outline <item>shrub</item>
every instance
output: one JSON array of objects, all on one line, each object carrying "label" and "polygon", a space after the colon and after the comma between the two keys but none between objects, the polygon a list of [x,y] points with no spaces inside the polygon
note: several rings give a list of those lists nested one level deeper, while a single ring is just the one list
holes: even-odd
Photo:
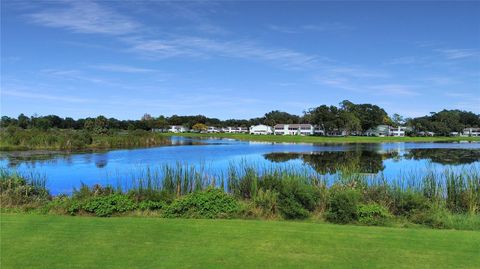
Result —
[{"label": "shrub", "polygon": [[81,183],[81,185],[79,189],[75,189],[74,188],[72,197],[73,199],[84,200],[97,196],[105,196],[110,195],[114,193],[114,191],[113,187],[109,186],[104,187],[100,186],[102,185],[96,184],[91,187],[83,183]]},{"label": "shrub", "polygon": [[427,198],[421,194],[410,191],[402,192],[397,192],[394,196],[394,202],[393,200],[392,210],[395,215],[410,216],[420,211],[425,211],[430,208],[430,204]]},{"label": "shrub", "polygon": [[194,192],[176,200],[171,204],[165,208],[164,216],[169,217],[203,218],[226,218],[232,216],[239,211],[239,206],[236,200],[231,195],[227,194],[221,189],[209,188],[203,191]]},{"label": "shrub", "polygon": [[125,195],[119,194],[113,194],[106,196],[100,196],[92,198],[88,200],[82,205],[82,209],[89,213],[93,213],[98,216],[103,217],[110,216],[115,213],[120,213],[130,211],[136,208],[135,203]]},{"label": "shrub", "polygon": [[368,225],[384,225],[386,222],[391,216],[389,212],[388,213],[388,209],[381,205],[376,203],[371,203],[373,204],[363,204],[358,207],[358,219],[360,223]]},{"label": "shrub", "polygon": [[171,203],[174,199],[175,195],[165,190],[159,190],[144,188],[146,189],[133,189],[129,191],[127,195],[137,202],[150,201],[167,203],[167,204]]},{"label": "shrub", "polygon": [[28,206],[35,207],[46,204],[51,197],[45,186],[45,179],[38,175],[33,174],[26,176],[0,169],[0,202],[2,207],[21,206]]},{"label": "shrub", "polygon": [[166,203],[162,201],[157,201],[145,200],[147,201],[143,201],[138,204],[138,209],[145,211],[146,210],[158,210],[164,208],[166,205]]},{"label": "shrub", "polygon": [[326,216],[327,220],[334,223],[344,224],[353,222],[358,219],[358,214],[357,209],[360,196],[358,191],[350,189],[345,190],[338,190],[333,193],[330,198],[328,204],[328,210]]},{"label": "shrub", "polygon": [[308,185],[298,180],[290,180],[286,179],[280,183],[281,185],[279,197],[279,210],[283,216],[287,219],[301,219],[309,217],[309,211],[313,211],[315,209],[319,196],[314,186]]},{"label": "shrub", "polygon": [[304,208],[293,196],[284,196],[280,201],[280,211],[285,218],[288,219],[304,219],[308,217],[309,215],[309,211]]},{"label": "shrub", "polygon": [[271,190],[268,190],[264,191],[260,189],[257,194],[253,201],[255,206],[261,210],[261,214],[266,217],[271,217],[276,215],[278,210],[278,199],[279,193],[275,191]]}]

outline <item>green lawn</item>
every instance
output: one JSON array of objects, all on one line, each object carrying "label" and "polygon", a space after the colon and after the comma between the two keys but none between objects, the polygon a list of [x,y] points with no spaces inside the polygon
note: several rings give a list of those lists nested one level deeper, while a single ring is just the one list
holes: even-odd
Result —
[{"label": "green lawn", "polygon": [[58,216],[15,214],[1,214],[1,268],[199,268],[477,268],[480,264],[480,232],[445,230],[385,228],[278,221],[219,220],[195,220],[126,217],[106,218]]},{"label": "green lawn", "polygon": [[239,134],[230,134],[226,133],[210,134],[186,133],[172,134],[174,133],[165,133],[161,135],[168,136],[204,137],[210,137],[229,138],[241,140],[255,141],[276,142],[310,143],[370,143],[393,142],[425,142],[448,141],[480,141],[480,137],[371,137],[359,136],[337,137],[307,136],[292,136],[270,135],[261,135]]}]

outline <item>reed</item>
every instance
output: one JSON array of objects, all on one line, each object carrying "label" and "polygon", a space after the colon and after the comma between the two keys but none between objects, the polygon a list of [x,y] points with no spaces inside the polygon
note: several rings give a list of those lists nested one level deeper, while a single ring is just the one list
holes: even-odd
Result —
[{"label": "reed", "polygon": [[[382,174],[367,174],[359,172],[358,167],[347,165],[334,174],[321,175],[311,168],[291,165],[257,165],[243,161],[237,164],[231,163],[225,171],[210,170],[204,165],[195,166],[179,162],[173,165],[141,168],[122,178],[117,180],[117,186],[94,187],[82,186],[70,199],[82,199],[92,197],[114,195],[124,195],[138,203],[144,203],[138,208],[152,208],[156,210],[193,193],[203,192],[213,187],[228,193],[238,201],[247,204],[243,216],[262,216],[266,218],[304,218],[317,214],[323,219],[323,213],[328,211],[332,200],[341,197],[347,201],[355,201],[366,206],[361,208],[376,209],[370,213],[387,211],[400,220],[405,218],[412,222],[440,228],[453,228],[463,226],[476,227],[480,206],[480,169],[476,166],[463,167],[441,171],[431,169],[427,171],[408,171],[395,178],[389,178]],[[45,202],[49,199],[45,178],[35,174],[19,175],[4,169],[0,171],[1,194],[4,202],[8,198],[11,205],[31,202],[33,196],[38,201],[40,196]],[[358,195],[359,199],[350,200],[349,195]],[[454,217],[458,215],[474,216],[470,218]]]}]

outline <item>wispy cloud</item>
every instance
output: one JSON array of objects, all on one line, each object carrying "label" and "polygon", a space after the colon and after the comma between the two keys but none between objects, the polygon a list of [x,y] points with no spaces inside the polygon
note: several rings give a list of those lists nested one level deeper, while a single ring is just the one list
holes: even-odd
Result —
[{"label": "wispy cloud", "polygon": [[423,62],[424,60],[417,56],[403,56],[405,57],[401,57],[395,58],[385,63],[388,65],[400,65],[417,64]]},{"label": "wispy cloud", "polygon": [[74,80],[78,80],[96,84],[101,84],[114,86],[118,85],[107,79],[96,76],[88,75],[83,72],[79,70],[71,69],[44,69],[40,71],[41,73],[46,75],[55,77],[59,79]]},{"label": "wispy cloud", "polygon": [[266,26],[268,29],[279,32],[289,34],[297,34],[309,32],[329,32],[350,30],[354,29],[353,27],[342,23],[336,22],[332,22],[330,23],[326,22],[319,24],[313,24],[294,26],[286,26],[271,24]]},{"label": "wispy cloud", "polygon": [[480,51],[476,49],[438,49],[434,50],[442,54],[445,58],[449,60],[453,60],[471,58],[480,58]]},{"label": "wispy cloud", "polygon": [[416,91],[414,86],[409,85],[395,84],[382,84],[380,85],[368,86],[367,89],[372,90],[374,94],[378,95],[399,96],[416,96],[421,94],[417,91]]},{"label": "wispy cloud", "polygon": [[263,47],[251,41],[223,41],[212,39],[187,36],[168,40],[133,40],[133,46],[132,50],[137,52],[146,53],[154,57],[165,58],[180,56],[187,57],[202,57],[206,58],[213,57],[223,57],[240,58],[252,60],[262,60],[278,64],[282,67],[295,68],[301,68],[309,66],[319,59],[317,56],[305,54],[297,51],[281,48],[273,48]]},{"label": "wispy cloud", "polygon": [[64,28],[81,33],[95,33],[115,35],[121,35],[134,32],[139,29],[140,24],[110,9],[90,1],[70,1],[60,7],[45,9],[29,15],[31,19],[36,23],[52,27]]},{"label": "wispy cloud", "polygon": [[92,100],[88,99],[71,96],[63,96],[32,92],[17,90],[6,90],[2,89],[1,94],[1,95],[8,96],[26,98],[38,100],[60,101],[64,102],[79,103],[91,102]]},{"label": "wispy cloud", "polygon": [[340,66],[334,67],[335,66],[327,68],[329,71],[335,74],[340,75],[358,78],[386,78],[391,76],[384,71],[373,70],[357,67],[344,66]]},{"label": "wispy cloud", "polygon": [[125,65],[109,64],[104,64],[100,65],[92,65],[91,67],[95,69],[106,71],[114,72],[127,73],[143,73],[156,72],[157,70],[147,68],[143,68]]}]

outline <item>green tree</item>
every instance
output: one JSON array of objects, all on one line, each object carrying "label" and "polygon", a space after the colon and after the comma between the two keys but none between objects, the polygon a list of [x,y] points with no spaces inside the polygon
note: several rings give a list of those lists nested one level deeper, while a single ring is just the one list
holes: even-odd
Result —
[{"label": "green tree", "polygon": [[208,128],[208,126],[202,123],[197,123],[193,125],[192,128],[194,131],[199,132],[206,131]]}]

